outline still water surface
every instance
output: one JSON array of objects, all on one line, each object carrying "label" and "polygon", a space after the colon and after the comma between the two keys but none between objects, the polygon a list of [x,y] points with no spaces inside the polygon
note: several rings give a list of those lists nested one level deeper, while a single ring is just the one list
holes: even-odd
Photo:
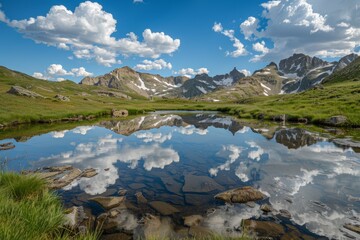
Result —
[{"label": "still water surface", "polygon": [[[135,193],[140,191],[150,201],[155,200],[167,202],[180,209],[182,215],[203,214],[210,208],[217,208],[216,212],[206,218],[204,224],[219,232],[228,232],[238,227],[243,219],[249,218],[270,220],[295,225],[308,234],[338,239],[360,238],[357,234],[343,228],[346,223],[359,224],[360,202],[360,154],[353,149],[343,147],[332,142],[328,137],[296,127],[249,127],[235,121],[230,117],[209,113],[182,114],[178,113],[158,113],[127,120],[118,120],[104,121],[95,125],[78,127],[64,131],[52,132],[33,137],[23,142],[17,142],[13,139],[0,140],[0,143],[12,141],[16,146],[13,150],[0,151],[0,159],[7,159],[7,169],[16,171],[51,166],[71,165],[80,169],[96,168],[99,174],[92,178],[82,178],[60,191],[64,199],[66,205],[82,205],[91,197],[96,195],[113,196],[121,187],[128,190],[128,199],[136,203]],[[291,213],[291,219],[287,220],[262,214],[258,204],[252,208],[245,205],[227,206],[213,198],[216,193],[241,186],[254,186],[269,196],[268,201],[275,210],[285,209]],[[197,179],[192,176],[202,176]]]}]

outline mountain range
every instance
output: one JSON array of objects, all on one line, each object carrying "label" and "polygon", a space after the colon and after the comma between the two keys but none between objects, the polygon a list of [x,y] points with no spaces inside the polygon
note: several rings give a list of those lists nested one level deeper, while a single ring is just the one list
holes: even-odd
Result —
[{"label": "mountain range", "polygon": [[144,97],[189,98],[198,98],[203,100],[218,101],[225,99],[229,100],[233,100],[245,97],[261,95],[267,96],[272,95],[294,93],[304,91],[322,83],[324,79],[334,74],[347,66],[356,59],[359,55],[353,54],[345,56],[338,61],[330,62],[303,54],[295,54],[292,56],[282,60],[277,64],[272,62],[263,68],[256,71],[250,76],[246,76],[235,68],[228,73],[212,77],[205,73],[197,75],[190,79],[184,76],[176,76],[164,77],[157,74],[142,73],[134,70],[129,67],[118,68],[104,75],[95,77],[85,77],[79,84],[88,85],[102,86],[120,90],[127,93],[140,95]]}]

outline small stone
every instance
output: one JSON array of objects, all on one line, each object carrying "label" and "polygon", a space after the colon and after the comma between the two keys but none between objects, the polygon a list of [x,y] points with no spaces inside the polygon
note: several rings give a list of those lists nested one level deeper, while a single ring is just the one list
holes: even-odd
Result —
[{"label": "small stone", "polygon": [[121,189],[118,191],[118,195],[121,196],[125,196],[127,192],[127,190],[125,189]]},{"label": "small stone", "polygon": [[111,210],[109,213],[109,217],[113,218],[117,216],[119,213],[117,210]]},{"label": "small stone", "polygon": [[273,208],[268,204],[262,204],[260,208],[263,212],[268,213],[273,211]]},{"label": "small stone", "polygon": [[140,204],[146,204],[148,202],[146,198],[143,196],[142,192],[137,192],[135,195],[137,199],[137,203]]},{"label": "small stone", "polygon": [[290,219],[292,217],[290,212],[284,209],[281,209],[279,212],[282,217]]}]

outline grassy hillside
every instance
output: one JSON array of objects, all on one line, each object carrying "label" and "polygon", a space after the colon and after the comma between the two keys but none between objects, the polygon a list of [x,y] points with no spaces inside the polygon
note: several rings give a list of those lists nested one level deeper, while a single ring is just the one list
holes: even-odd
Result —
[{"label": "grassy hillside", "polygon": [[[102,96],[96,93],[100,90],[116,92],[120,91],[104,87],[80,85],[70,81],[54,82],[36,79],[25,74],[17,72],[1,67],[0,70],[0,100],[1,104],[0,113],[0,124],[10,123],[14,121],[23,122],[36,122],[40,120],[57,119],[81,115],[105,115],[110,113],[112,108],[131,110],[132,113],[137,112],[148,111],[156,109],[203,109],[206,107],[198,103],[185,100],[170,100],[150,101],[140,96],[135,95],[131,95],[132,100],[115,97]],[[7,91],[14,85],[20,86],[44,96],[46,98],[31,98],[9,94]],[[57,93],[70,98],[70,102],[64,102],[53,98]],[[205,106],[213,109],[219,106],[223,106],[223,104],[219,104],[212,106]]]},{"label": "grassy hillside", "polygon": [[346,67],[345,68],[334,73],[325,79],[324,80],[324,84],[332,84],[342,82],[350,82],[348,81],[359,82],[360,80],[360,57],[359,57],[356,59]]},{"label": "grassy hillside", "polygon": [[[0,72],[0,124],[7,124],[15,122],[28,123],[43,120],[52,120],[81,115],[94,115],[98,116],[110,114],[111,109],[128,109],[131,114],[155,110],[220,110],[244,118],[257,118],[261,114],[267,119],[272,119],[274,115],[287,114],[292,121],[304,117],[311,122],[324,123],[327,118],[336,115],[345,115],[348,119],[347,126],[360,126],[360,81],[340,81],[342,76],[338,76],[339,81],[329,81],[323,89],[319,88],[296,94],[251,97],[247,94],[235,94],[229,101],[213,102],[201,100],[169,99],[155,99],[151,101],[140,96],[132,95],[132,100],[98,95],[99,90],[116,92],[117,90],[94,86],[79,85],[70,81],[54,82],[36,79],[24,74],[1,67]],[[42,95],[46,98],[30,98],[6,93],[13,85],[17,85]],[[63,102],[54,98],[58,94],[70,97],[70,102]],[[251,89],[252,84],[248,82],[245,89]],[[352,71],[347,69],[354,65],[350,65],[345,71]],[[356,72],[354,77],[359,77]]]},{"label": "grassy hillside", "polygon": [[288,115],[289,120],[293,120],[295,121],[299,118],[307,118],[310,122],[324,124],[329,117],[337,115],[345,115],[348,119],[347,126],[360,126],[360,82],[351,82],[341,82],[325,85],[324,88],[318,88],[295,94],[279,95],[264,97],[257,97],[238,100],[238,106],[229,108],[229,113],[246,118],[258,118],[260,114],[263,114],[265,119],[271,119],[277,115],[284,114]]}]

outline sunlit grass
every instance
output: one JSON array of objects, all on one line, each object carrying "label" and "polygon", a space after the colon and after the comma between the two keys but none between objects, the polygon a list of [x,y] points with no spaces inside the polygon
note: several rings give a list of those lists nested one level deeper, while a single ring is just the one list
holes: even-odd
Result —
[{"label": "sunlit grass", "polygon": [[48,190],[44,181],[34,176],[24,175],[8,172],[10,173],[0,173],[0,240],[30,240],[37,239],[41,240],[60,239],[75,239],[94,240],[99,238],[99,232],[90,232],[84,235],[72,235],[63,228],[64,218],[64,210],[61,204],[60,198]]}]

